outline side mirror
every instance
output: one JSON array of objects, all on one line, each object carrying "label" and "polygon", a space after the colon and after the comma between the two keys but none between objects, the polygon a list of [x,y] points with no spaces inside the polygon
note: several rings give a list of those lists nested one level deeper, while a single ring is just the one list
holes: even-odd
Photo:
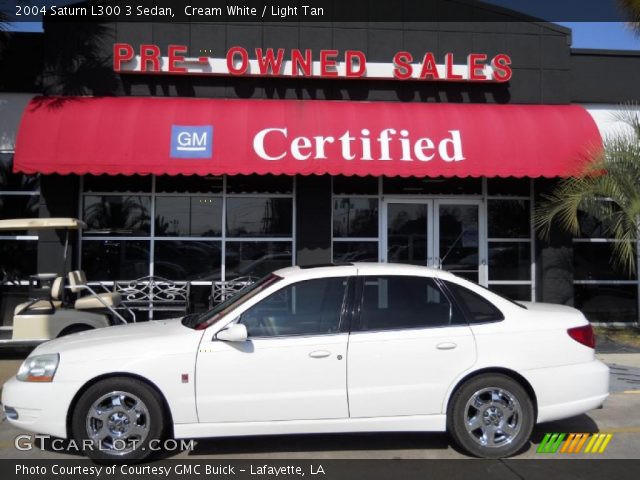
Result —
[{"label": "side mirror", "polygon": [[245,325],[243,324],[235,323],[230,325],[216,334],[216,339],[224,341],[233,342],[245,342],[248,338],[248,333]]}]

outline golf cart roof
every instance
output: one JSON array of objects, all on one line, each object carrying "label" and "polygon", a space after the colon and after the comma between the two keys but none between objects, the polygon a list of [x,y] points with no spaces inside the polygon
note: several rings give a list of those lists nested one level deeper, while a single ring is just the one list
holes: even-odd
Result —
[{"label": "golf cart roof", "polygon": [[0,220],[0,231],[7,230],[52,230],[56,229],[77,230],[87,227],[85,223],[75,218],[24,218],[22,219],[12,219]]}]

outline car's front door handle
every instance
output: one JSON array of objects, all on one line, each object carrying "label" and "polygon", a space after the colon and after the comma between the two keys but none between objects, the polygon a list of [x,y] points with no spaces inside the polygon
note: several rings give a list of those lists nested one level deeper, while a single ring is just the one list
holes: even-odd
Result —
[{"label": "car's front door handle", "polygon": [[331,355],[331,352],[324,350],[318,350],[316,351],[310,352],[309,355],[312,358],[323,358],[327,357]]},{"label": "car's front door handle", "polygon": [[451,350],[456,348],[457,346],[457,344],[452,342],[444,342],[437,345],[436,348],[440,350]]}]

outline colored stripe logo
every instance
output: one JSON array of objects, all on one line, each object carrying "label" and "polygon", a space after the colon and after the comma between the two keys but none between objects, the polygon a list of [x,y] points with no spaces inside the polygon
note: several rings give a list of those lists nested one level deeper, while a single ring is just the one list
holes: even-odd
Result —
[{"label": "colored stripe logo", "polygon": [[612,438],[613,434],[601,433],[590,434],[588,433],[546,433],[536,452],[545,454],[564,453],[571,454],[584,453],[599,454],[604,452]]}]

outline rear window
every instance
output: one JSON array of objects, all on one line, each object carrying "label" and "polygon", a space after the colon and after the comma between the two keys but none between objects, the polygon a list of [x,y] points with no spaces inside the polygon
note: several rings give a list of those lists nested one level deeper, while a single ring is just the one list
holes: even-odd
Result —
[{"label": "rear window", "polygon": [[469,323],[483,323],[500,321],[504,319],[502,312],[490,302],[480,295],[466,288],[451,282],[445,281],[446,286],[450,290],[467,314]]}]

